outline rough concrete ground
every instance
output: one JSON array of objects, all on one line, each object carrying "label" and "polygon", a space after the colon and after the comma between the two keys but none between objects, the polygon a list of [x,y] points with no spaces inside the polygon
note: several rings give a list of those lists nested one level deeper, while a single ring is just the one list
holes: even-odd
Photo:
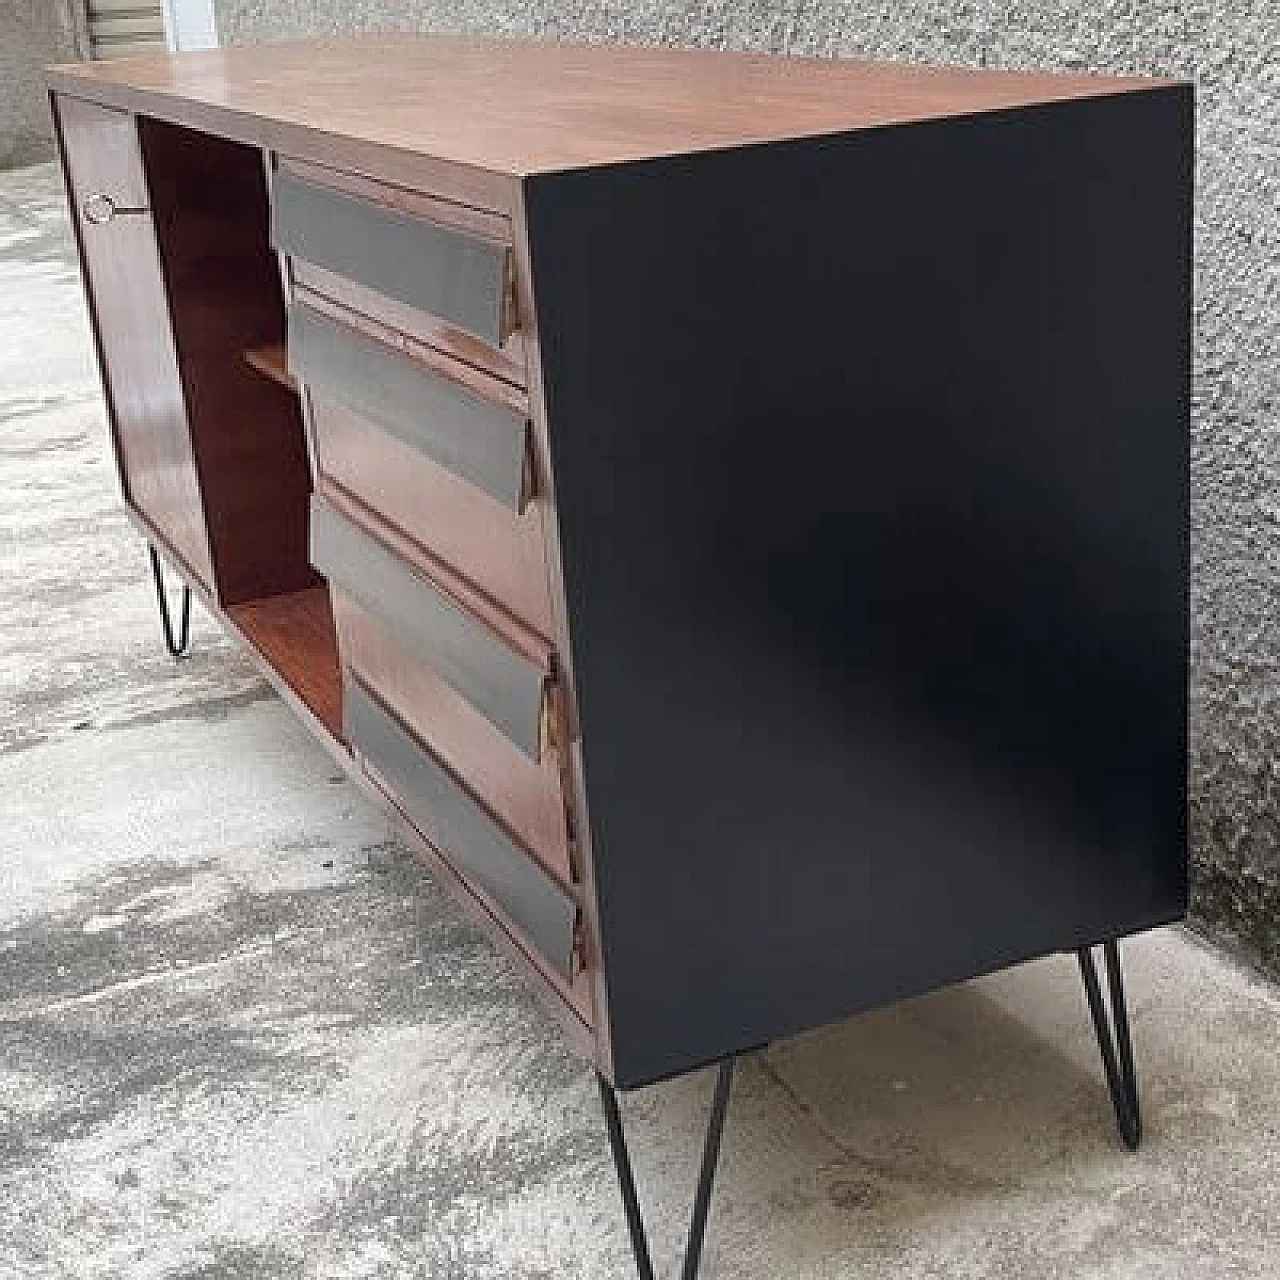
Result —
[{"label": "rough concrete ground", "polygon": [[[593,1083],[506,965],[457,914],[215,627],[198,615],[191,661],[175,665],[163,653],[143,548],[121,517],[79,289],[52,170],[42,167],[0,177],[0,1277],[169,1280],[563,1277],[603,1278],[633,1274]],[[1178,931],[1161,931],[1127,947],[1132,1012],[1145,1090],[1148,1139],[1136,1157],[1118,1147],[1073,961],[1057,957],[780,1044],[743,1064],[731,1109],[712,1223],[708,1276],[776,1279],[1240,1280],[1280,1275],[1280,994]],[[624,1107],[659,1258],[670,1275],[690,1198],[711,1080],[704,1074],[629,1096]]]}]

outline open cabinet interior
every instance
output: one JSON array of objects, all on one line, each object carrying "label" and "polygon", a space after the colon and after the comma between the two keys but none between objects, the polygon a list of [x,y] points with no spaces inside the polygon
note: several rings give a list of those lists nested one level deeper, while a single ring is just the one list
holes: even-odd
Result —
[{"label": "open cabinet interior", "polygon": [[302,406],[284,362],[285,310],[280,272],[270,243],[267,177],[262,150],[149,118],[139,118],[138,127],[201,490],[219,604],[261,656],[334,737],[340,736],[342,692],[329,589],[308,560],[308,506],[312,482]]}]

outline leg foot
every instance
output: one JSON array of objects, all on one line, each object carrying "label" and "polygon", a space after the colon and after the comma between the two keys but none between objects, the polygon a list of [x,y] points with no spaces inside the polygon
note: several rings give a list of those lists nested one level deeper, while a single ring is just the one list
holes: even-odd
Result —
[{"label": "leg foot", "polygon": [[[706,1136],[681,1276],[683,1280],[695,1280],[700,1264],[714,1179],[717,1168],[735,1060],[731,1057],[719,1065],[711,1115]],[[641,1280],[656,1280],[614,1088],[603,1076],[598,1076],[598,1083],[638,1273]]]},{"label": "leg foot", "polygon": [[160,559],[154,546],[148,547],[166,648],[173,658],[183,658],[188,651],[189,639],[191,595],[190,587],[184,584],[182,588],[179,628],[176,638],[174,632],[167,593],[164,584]]},{"label": "leg foot", "polygon": [[1142,1128],[1138,1087],[1125,999],[1118,941],[1112,940],[1104,944],[1109,993],[1110,1017],[1105,1006],[1091,948],[1080,948],[1077,953],[1089,1008],[1101,1052],[1105,1074],[1113,1103],[1120,1135],[1126,1147],[1135,1151],[1141,1142]]}]

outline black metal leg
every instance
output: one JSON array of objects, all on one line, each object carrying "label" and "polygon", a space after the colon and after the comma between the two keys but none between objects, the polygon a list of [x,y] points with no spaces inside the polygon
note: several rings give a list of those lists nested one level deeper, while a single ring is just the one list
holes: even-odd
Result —
[{"label": "black metal leg", "polygon": [[1130,1150],[1136,1150],[1141,1142],[1142,1127],[1138,1086],[1125,1000],[1118,942],[1114,940],[1104,943],[1110,1003],[1110,1019],[1107,1014],[1091,948],[1080,948],[1077,953],[1088,1003],[1102,1055],[1104,1068],[1122,1140]]},{"label": "black metal leg", "polygon": [[179,659],[187,654],[189,639],[191,595],[190,587],[184,583],[182,589],[179,631],[175,640],[167,593],[164,584],[160,559],[154,545],[148,546],[166,647],[171,656]]},{"label": "black metal leg", "polygon": [[[695,1280],[699,1269],[714,1179],[717,1168],[735,1060],[732,1056],[719,1065],[711,1115],[706,1136],[681,1276],[683,1280]],[[614,1088],[602,1075],[598,1075],[598,1083],[637,1268],[641,1280],[656,1280]]]},{"label": "black metal leg", "polygon": [[655,1280],[631,1164],[623,1130],[615,1091],[611,1083],[599,1073],[597,1079],[629,1231],[638,1272],[642,1280]]}]

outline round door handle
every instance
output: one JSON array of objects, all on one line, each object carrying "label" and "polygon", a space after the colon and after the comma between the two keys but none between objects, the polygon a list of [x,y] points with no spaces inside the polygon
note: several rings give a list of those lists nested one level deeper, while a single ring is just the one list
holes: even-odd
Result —
[{"label": "round door handle", "polygon": [[149,213],[146,207],[126,207],[118,205],[114,199],[105,193],[95,193],[87,198],[80,207],[85,221],[91,225],[100,225],[110,222],[115,216],[129,214],[133,215]]}]

